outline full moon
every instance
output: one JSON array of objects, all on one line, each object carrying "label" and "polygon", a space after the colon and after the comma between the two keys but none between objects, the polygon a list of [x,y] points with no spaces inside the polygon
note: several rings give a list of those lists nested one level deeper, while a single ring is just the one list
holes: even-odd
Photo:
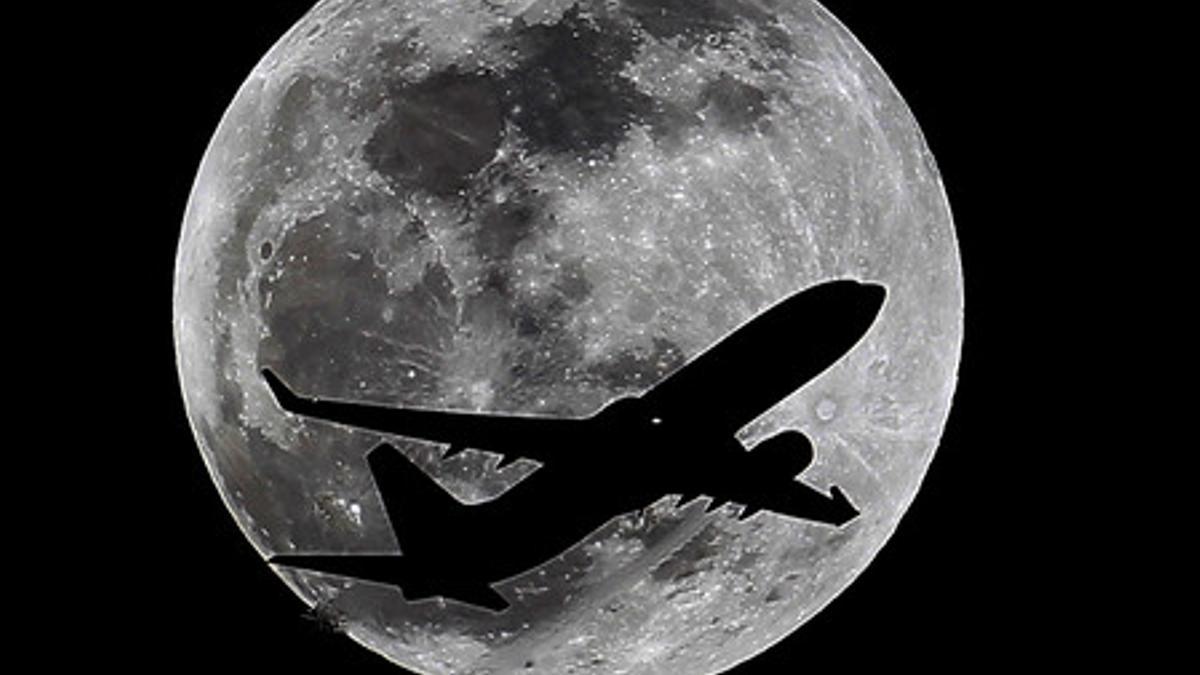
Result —
[{"label": "full moon", "polygon": [[499,498],[540,468],[528,458],[505,465],[484,447],[443,458],[446,447],[291,415],[278,406],[260,373],[270,367],[298,391],[325,398],[460,411],[584,418],[621,396],[641,394],[764,309],[822,281],[849,278],[885,285],[888,299],[871,330],[842,360],[743,428],[737,437],[747,448],[788,429],[811,438],[815,459],[798,479],[825,492],[836,484],[861,512],[843,528],[762,512],[742,521],[734,504],[708,511],[706,496],[686,502],[669,494],[635,512],[618,514],[554,559],[493,585],[512,605],[500,614],[444,598],[407,601],[401,588],[273,566],[304,603],[335,614],[351,639],[418,673],[719,673],[747,660],[801,626],[846,587],[880,550],[915,496],[941,437],[955,386],[962,334],[963,283],[951,215],[939,173],[912,114],[875,61],[828,11],[808,0],[322,0],[250,72],[216,131],[195,179],[179,242],[174,293],[174,327],[179,375],[194,435],[215,484],[246,537],[261,555],[401,552],[363,456],[382,442],[390,442],[458,500],[471,505]]}]

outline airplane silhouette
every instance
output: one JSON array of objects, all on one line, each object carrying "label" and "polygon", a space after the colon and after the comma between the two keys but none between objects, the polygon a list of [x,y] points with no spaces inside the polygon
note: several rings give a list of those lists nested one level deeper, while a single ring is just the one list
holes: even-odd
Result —
[{"label": "airplane silhouette", "polygon": [[271,369],[262,373],[281,408],[290,413],[377,432],[448,444],[447,458],[469,447],[503,454],[502,464],[525,456],[543,465],[509,491],[482,505],[463,505],[388,442],[367,453],[368,464],[402,553],[397,555],[309,554],[273,556],[272,564],[398,586],[409,601],[438,596],[501,612],[510,602],[490,586],[558,556],[616,515],[646,507],[666,494],[681,494],[680,505],[701,494],[711,495],[710,510],[730,501],[744,505],[739,517],[746,518],[761,510],[842,527],[859,513],[836,485],[827,495],[795,479],[813,460],[813,448],[804,433],[788,429],[758,444],[749,452],[735,437],[736,432],[842,358],[863,337],[878,315],[886,294],[882,285],[841,280],[823,283],[790,296],[752,319],[641,395],[617,399],[586,419],[488,414],[385,406],[296,395]]}]

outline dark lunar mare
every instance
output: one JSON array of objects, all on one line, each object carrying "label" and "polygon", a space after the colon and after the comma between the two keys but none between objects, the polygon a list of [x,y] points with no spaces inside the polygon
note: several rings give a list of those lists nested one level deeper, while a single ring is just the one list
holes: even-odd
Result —
[{"label": "dark lunar mare", "polygon": [[767,104],[768,96],[760,89],[737,79],[725,72],[706,84],[701,94],[701,103],[716,114],[717,122],[720,127],[729,131],[743,134],[750,133],[762,125],[762,120],[770,111]]},{"label": "dark lunar mare", "polygon": [[485,75],[450,70],[438,73],[416,84],[405,84],[395,88],[388,98],[391,106],[387,120],[379,125],[364,147],[364,158],[372,168],[399,186],[421,189],[440,196],[452,195],[468,186],[473,175],[493,159],[502,139],[503,117],[495,80]]},{"label": "dark lunar mare", "polygon": [[505,108],[533,152],[548,152],[586,158],[608,158],[628,133],[634,123],[648,119],[655,109],[654,99],[643,93],[621,72],[636,55],[637,38],[629,28],[600,17],[584,18],[578,7],[573,7],[555,24],[524,26],[511,38],[519,55],[517,67],[501,76],[500,83]]},{"label": "dark lunar mare", "polygon": [[366,144],[364,157],[370,166],[395,184],[445,197],[469,188],[476,173],[492,161],[503,138],[505,120],[514,124],[531,154],[546,152],[586,158],[608,158],[635,122],[648,120],[655,110],[655,101],[621,73],[635,55],[638,39],[630,29],[603,18],[584,18],[578,8],[573,8],[552,25],[515,23],[515,29],[499,31],[490,38],[512,47],[515,66],[503,72],[462,72],[455,67],[436,73],[417,83],[398,80],[388,87],[387,116]]},{"label": "dark lunar mare", "polygon": [[[360,229],[345,226],[355,218],[345,207],[331,204],[323,215],[295,224],[279,244],[274,260],[268,262],[257,288],[270,334],[259,345],[258,361],[264,366],[289,363],[306,378],[295,385],[306,388],[310,382],[361,382],[360,394],[370,395],[389,391],[397,380],[407,382],[406,392],[414,396],[437,390],[436,374],[441,367],[440,354],[451,345],[456,311],[453,283],[442,262],[429,262],[417,283],[401,291],[390,290],[385,272],[372,260],[375,242]],[[421,236],[420,225],[413,222],[395,235],[402,245],[410,245],[409,240]],[[420,321],[388,321],[379,310],[388,307],[397,317],[425,317]],[[376,365],[369,370],[359,366],[366,355]],[[349,250],[357,255],[334,254]]]},{"label": "dark lunar mare", "polygon": [[869,330],[884,301],[883,287],[846,281],[826,283],[801,292],[765,311],[639,397],[621,398],[587,419],[520,417],[385,407],[296,396],[270,369],[263,372],[282,409],[298,414],[361,428],[451,444],[450,455],[468,446],[502,452],[507,462],[524,455],[544,465],[505,495],[481,505],[467,506],[456,501],[411,461],[385,442],[366,456],[403,555],[288,555],[272,559],[278,564],[397,585],[410,601],[437,595],[500,611],[509,605],[489,584],[531,569],[564,551],[616,515],[645,507],[666,494],[714,495],[711,508],[732,500],[745,505],[744,518],[761,509],[840,526],[858,513],[835,485],[829,497],[794,479],[813,459],[812,445],[800,431],[788,430],[764,441],[749,455],[734,436],[737,430],[840,359]]}]

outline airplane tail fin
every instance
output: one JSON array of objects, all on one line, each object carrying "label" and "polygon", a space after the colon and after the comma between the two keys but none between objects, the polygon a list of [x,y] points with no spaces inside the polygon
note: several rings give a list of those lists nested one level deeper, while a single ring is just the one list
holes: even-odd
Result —
[{"label": "airplane tail fin", "polygon": [[270,369],[263,369],[261,373],[277,403],[283,409],[294,414],[305,415],[312,413],[312,401],[300,396],[294,392]]}]

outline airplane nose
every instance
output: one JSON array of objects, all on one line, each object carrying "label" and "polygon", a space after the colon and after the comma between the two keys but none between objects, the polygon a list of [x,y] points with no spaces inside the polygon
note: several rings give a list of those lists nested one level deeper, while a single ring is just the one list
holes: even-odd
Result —
[{"label": "airplane nose", "polygon": [[824,297],[814,298],[815,304],[827,299],[829,306],[843,306],[857,326],[846,326],[864,333],[873,323],[887,298],[887,290],[884,284],[848,279],[822,284],[810,290]]},{"label": "airplane nose", "polygon": [[887,290],[885,286],[878,283],[869,282],[860,284],[862,291],[864,305],[870,308],[872,314],[877,313],[882,307],[887,296]]},{"label": "airplane nose", "polygon": [[813,288],[810,292],[820,292],[832,296],[853,297],[858,304],[873,311],[879,311],[887,295],[887,289],[883,284],[876,282],[862,281],[854,279],[842,279],[825,283]]}]

